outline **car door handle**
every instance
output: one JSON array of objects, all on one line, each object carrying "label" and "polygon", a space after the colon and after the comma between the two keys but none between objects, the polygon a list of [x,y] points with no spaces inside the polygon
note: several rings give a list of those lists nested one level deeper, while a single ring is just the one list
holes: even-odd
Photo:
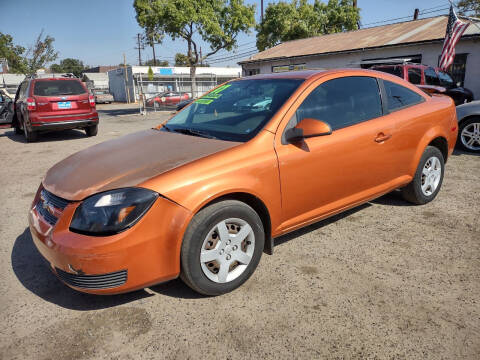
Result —
[{"label": "car door handle", "polygon": [[384,133],[379,133],[375,139],[375,142],[380,143],[385,141],[391,138],[393,136],[389,134],[385,135]]}]

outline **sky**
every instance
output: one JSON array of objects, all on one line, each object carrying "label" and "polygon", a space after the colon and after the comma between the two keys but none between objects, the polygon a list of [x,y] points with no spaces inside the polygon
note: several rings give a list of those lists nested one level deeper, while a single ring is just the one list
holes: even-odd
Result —
[{"label": "sky", "polygon": [[[42,29],[47,34],[55,38],[54,47],[59,53],[59,60],[65,58],[76,58],[91,66],[106,65],[116,65],[123,62],[124,53],[128,64],[138,65],[138,50],[136,50],[136,34],[143,31],[136,22],[133,0],[84,0],[78,1],[66,0],[0,0],[0,32],[9,34],[14,38],[14,43],[26,47],[32,44]],[[425,13],[419,18],[448,14],[449,0],[358,0],[362,25],[366,27],[382,25],[393,22],[405,21],[412,17],[416,7]],[[241,34],[238,38],[238,49],[233,52],[222,51],[212,56],[210,62],[212,66],[237,66],[237,62],[246,58],[255,51],[255,33],[253,29],[250,34]],[[172,63],[176,52],[186,53],[186,41],[165,39],[163,43],[156,46],[157,59],[165,59]],[[142,52],[142,61],[152,59],[152,49],[147,47]],[[257,4],[256,20],[260,21],[260,0],[244,0],[249,4]],[[264,0],[264,8],[270,3],[275,3],[279,0]],[[201,44],[203,52],[210,49],[207,43]]]}]

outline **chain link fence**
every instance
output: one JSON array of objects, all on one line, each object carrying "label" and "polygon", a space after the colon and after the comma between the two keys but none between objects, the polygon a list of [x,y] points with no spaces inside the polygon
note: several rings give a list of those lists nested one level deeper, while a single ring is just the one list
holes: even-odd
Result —
[{"label": "chain link fence", "polygon": [[154,111],[174,111],[180,106],[184,105],[201,96],[215,87],[230,79],[220,78],[213,74],[204,74],[196,76],[196,90],[193,94],[192,87],[192,81],[190,76],[184,75],[168,76],[160,77],[156,76],[153,80],[149,80],[144,74],[137,74],[134,79],[139,101],[139,111],[144,114]]}]

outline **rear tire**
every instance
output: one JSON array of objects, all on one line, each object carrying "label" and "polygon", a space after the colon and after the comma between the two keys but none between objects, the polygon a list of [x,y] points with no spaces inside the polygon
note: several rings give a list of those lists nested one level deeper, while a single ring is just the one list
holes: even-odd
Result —
[{"label": "rear tire", "polygon": [[96,136],[98,132],[98,124],[96,125],[89,126],[85,128],[86,135],[89,137]]},{"label": "rear tire", "polygon": [[444,159],[441,151],[437,148],[429,145],[424,152],[421,158],[412,182],[402,189],[402,195],[404,199],[414,204],[420,205],[425,204],[433,200],[437,195],[442,185],[444,173]]},{"label": "rear tire", "polygon": [[252,275],[260,260],[264,246],[265,236],[262,221],[256,212],[249,206],[239,201],[233,200],[227,200],[210,205],[196,214],[189,225],[185,233],[181,250],[181,278],[190,288],[199,293],[210,296],[220,295],[231,291],[239,287]]},{"label": "rear tire", "polygon": [[28,129],[28,127],[24,125],[24,135],[27,142],[29,143],[37,141],[38,137],[38,133],[34,131]]},{"label": "rear tire", "polygon": [[458,136],[457,143],[463,150],[471,152],[480,153],[480,117],[474,117],[460,123]]}]

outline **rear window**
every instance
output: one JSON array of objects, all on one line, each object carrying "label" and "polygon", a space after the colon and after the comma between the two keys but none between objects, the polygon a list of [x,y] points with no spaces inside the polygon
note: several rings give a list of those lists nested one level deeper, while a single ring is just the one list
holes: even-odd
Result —
[{"label": "rear window", "polygon": [[383,80],[387,96],[387,100],[388,110],[391,111],[399,110],[419,103],[424,101],[423,97],[415,92],[403,86],[394,83],[389,81]]},{"label": "rear window", "polygon": [[403,67],[401,66],[392,66],[390,67],[381,67],[375,68],[375,70],[380,71],[387,73],[403,78]]},{"label": "rear window", "polygon": [[34,95],[41,96],[49,96],[72,95],[78,95],[86,93],[86,91],[79,81],[73,80],[41,80],[35,82],[34,89]]}]

